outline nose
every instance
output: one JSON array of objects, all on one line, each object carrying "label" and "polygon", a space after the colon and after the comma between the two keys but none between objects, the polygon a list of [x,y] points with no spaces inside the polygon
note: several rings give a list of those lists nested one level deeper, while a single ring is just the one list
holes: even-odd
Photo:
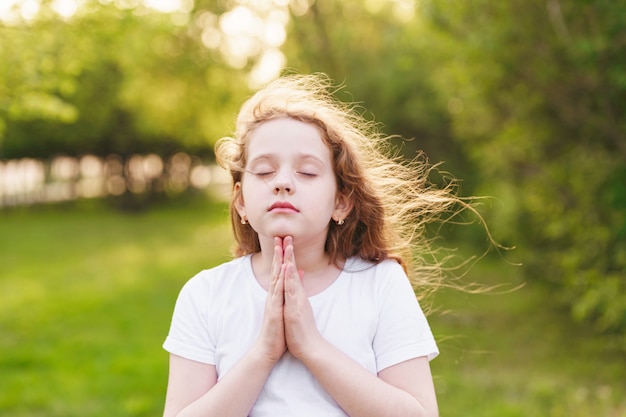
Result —
[{"label": "nose", "polygon": [[289,171],[285,170],[280,170],[277,174],[275,178],[274,187],[274,192],[278,194],[278,193],[285,192],[289,194],[294,191],[294,184],[293,177]]}]

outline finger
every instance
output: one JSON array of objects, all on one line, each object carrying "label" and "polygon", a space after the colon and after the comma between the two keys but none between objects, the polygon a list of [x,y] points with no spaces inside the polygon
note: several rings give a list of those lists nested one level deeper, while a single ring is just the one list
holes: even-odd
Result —
[{"label": "finger", "polygon": [[284,264],[279,267],[279,272],[276,278],[272,291],[273,294],[277,294],[283,291],[284,291],[285,273],[286,266]]},{"label": "finger", "polygon": [[278,310],[283,308],[284,304],[285,297],[284,293],[285,289],[284,283],[285,283],[284,277],[284,273],[279,273],[279,276],[271,282],[268,291],[266,301],[266,309],[269,307],[270,311],[277,312]]},{"label": "finger", "polygon": [[284,253],[283,244],[284,244],[283,240],[279,237],[275,237],[274,240],[274,251],[275,259],[279,262],[277,263],[282,264]]},{"label": "finger", "polygon": [[302,281],[303,272],[297,271],[294,264],[288,263],[286,266],[284,288],[285,297],[289,297],[294,299],[300,297],[306,297],[304,287]]},{"label": "finger", "polygon": [[294,265],[294,268],[296,264],[295,260],[295,256],[293,242],[293,238],[290,236],[286,236],[283,242],[283,247],[284,251],[283,252],[284,259],[283,260],[284,263],[290,263]]},{"label": "finger", "polygon": [[277,280],[279,275],[281,266],[283,263],[283,259],[284,255],[283,250],[283,240],[279,237],[274,237],[274,254],[273,258],[271,271],[272,277],[272,281]]},{"label": "finger", "polygon": [[294,265],[288,262],[285,266],[285,275],[284,288],[285,296],[294,296],[297,290],[296,283],[299,281],[294,279]]},{"label": "finger", "polygon": [[274,296],[279,304],[282,305],[284,304],[285,296],[285,282],[286,266],[282,265],[280,268],[280,272],[274,288]]},{"label": "finger", "polygon": [[293,237],[287,235],[283,240],[283,247],[284,251],[283,254],[284,258],[283,262],[285,266],[286,264],[284,287],[285,297],[297,297],[298,293],[304,293],[304,289],[301,281],[304,272],[297,269],[296,265],[293,241]]},{"label": "finger", "polygon": [[275,237],[274,238],[274,246],[276,247],[280,247],[282,250],[283,244],[283,239],[277,236]]}]

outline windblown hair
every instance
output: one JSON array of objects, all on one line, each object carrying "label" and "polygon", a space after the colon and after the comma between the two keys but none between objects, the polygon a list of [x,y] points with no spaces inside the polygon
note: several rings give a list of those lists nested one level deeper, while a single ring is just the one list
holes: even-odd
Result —
[{"label": "windblown hair", "polygon": [[[222,138],[215,147],[218,163],[232,174],[233,185],[242,180],[247,156],[247,145],[252,133],[261,123],[280,118],[290,118],[312,124],[320,130],[323,139],[331,151],[338,190],[353,200],[354,208],[340,227],[331,220],[325,248],[332,262],[338,263],[342,259],[353,256],[377,263],[386,259],[395,259],[402,265],[415,286],[439,286],[442,276],[443,265],[426,232],[428,225],[451,216],[470,205],[456,196],[454,181],[440,188],[432,185],[427,178],[434,167],[429,165],[425,157],[420,155],[411,161],[391,154],[389,138],[381,134],[374,123],[364,119],[353,104],[345,104],[336,99],[331,81],[323,74],[309,75],[293,75],[282,77],[256,93],[243,105],[237,119],[234,137]],[[236,242],[235,256],[261,251],[258,236],[249,224],[242,224],[234,203],[238,196],[233,192],[230,208],[232,226]]]}]

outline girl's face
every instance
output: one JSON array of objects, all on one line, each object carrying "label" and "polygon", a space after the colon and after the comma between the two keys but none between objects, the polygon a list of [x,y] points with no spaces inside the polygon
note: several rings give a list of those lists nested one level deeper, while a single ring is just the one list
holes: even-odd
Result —
[{"label": "girl's face", "polygon": [[241,184],[236,185],[241,192],[235,206],[241,216],[246,216],[251,226],[258,234],[260,240],[271,239],[275,236],[293,236],[294,241],[317,241],[323,245],[326,240],[330,219],[344,219],[351,207],[346,198],[338,195],[336,181],[330,150],[323,141],[319,130],[313,125],[290,118],[281,118],[262,123],[250,134],[247,151],[247,162]]}]

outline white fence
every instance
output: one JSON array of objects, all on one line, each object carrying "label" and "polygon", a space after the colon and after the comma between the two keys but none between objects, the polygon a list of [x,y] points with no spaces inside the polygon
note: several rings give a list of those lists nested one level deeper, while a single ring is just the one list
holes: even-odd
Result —
[{"label": "white fence", "polygon": [[162,192],[170,194],[182,193],[190,188],[214,191],[222,197],[229,181],[228,173],[215,165],[206,163],[199,158],[181,152],[164,159],[155,154],[134,155],[125,160],[119,155],[110,155],[104,158],[93,155],[86,155],[79,158],[60,156],[47,161],[29,158],[0,161],[0,207],[73,200],[83,198],[99,198],[107,196],[117,196],[126,193],[140,194],[150,192]]}]

